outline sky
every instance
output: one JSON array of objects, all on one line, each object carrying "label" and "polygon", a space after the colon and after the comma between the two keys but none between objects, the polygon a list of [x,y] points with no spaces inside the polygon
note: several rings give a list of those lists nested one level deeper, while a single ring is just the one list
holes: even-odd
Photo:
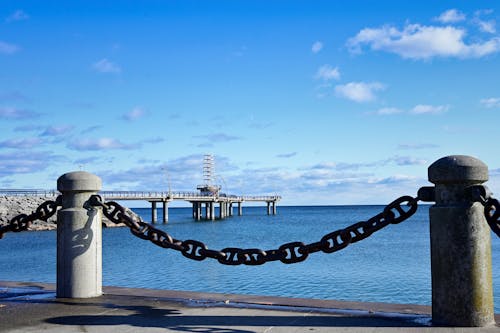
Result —
[{"label": "sky", "polygon": [[203,182],[202,167],[204,153],[215,156],[215,181],[226,193],[248,195],[282,195],[282,205],[386,204],[403,194],[415,196],[419,187],[429,185],[426,168],[440,157],[457,154],[477,157],[489,166],[490,178],[487,184],[494,193],[500,193],[500,156],[495,146],[499,139],[500,111],[500,3],[489,1],[209,1],[1,1],[0,6],[0,189],[54,189],[59,175],[80,169],[101,176],[104,190],[193,190]]}]

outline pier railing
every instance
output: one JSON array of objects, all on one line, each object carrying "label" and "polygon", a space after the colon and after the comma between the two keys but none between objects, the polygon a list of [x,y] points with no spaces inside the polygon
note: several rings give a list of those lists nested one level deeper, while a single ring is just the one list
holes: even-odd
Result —
[{"label": "pier railing", "polygon": [[60,194],[60,192],[56,190],[31,189],[0,189],[0,196],[18,196],[22,197],[26,196],[30,196],[47,197],[56,196]]},{"label": "pier railing", "polygon": [[179,199],[202,198],[209,198],[213,197],[213,195],[206,193],[183,191],[167,191],[169,192],[163,191],[101,191],[99,194],[106,198],[115,200],[146,199]]},{"label": "pier railing", "polygon": [[114,200],[147,199],[161,199],[178,200],[201,199],[213,198],[230,200],[235,201],[276,201],[281,199],[281,196],[276,195],[272,196],[266,196],[234,195],[222,193],[213,194],[209,193],[186,191],[100,191],[99,194],[105,198]]},{"label": "pier railing", "polygon": [[98,193],[101,188],[101,179],[84,171],[65,174],[58,179],[58,189],[62,194],[54,201],[47,201],[30,215],[22,214],[13,218],[7,226],[0,227],[0,236],[6,232],[27,230],[30,222],[37,219],[46,219],[58,212],[57,296],[76,298],[94,297],[102,294],[101,219],[103,214],[112,222],[125,224],[135,236],[149,241],[163,248],[178,251],[187,258],[198,261],[210,258],[227,265],[260,265],[270,261],[279,261],[286,264],[302,262],[315,252],[331,253],[336,252],[364,239],[384,228],[405,221],[417,211],[419,201],[436,203],[429,209],[430,220],[432,292],[432,319],[434,325],[465,326],[486,326],[494,323],[491,261],[491,248],[490,229],[500,238],[500,202],[493,198],[487,187],[481,184],[488,180],[488,168],[484,163],[472,157],[457,155],[442,158],[431,165],[428,170],[429,181],[435,185],[420,188],[416,196],[403,196],[390,203],[378,214],[366,220],[355,223],[345,228],[326,233],[319,241],[308,244],[297,241],[287,243],[270,250],[251,248],[247,249],[230,247],[219,250],[209,249],[203,242],[196,240],[180,240],[144,221],[128,209],[113,201],[107,201]]},{"label": "pier railing", "polygon": [[[98,193],[106,199],[115,200],[131,200],[135,199],[139,200],[156,199],[188,200],[193,199],[218,198],[225,198],[236,201],[276,201],[281,199],[281,196],[277,195],[269,196],[233,195],[222,193],[215,195],[216,194],[188,191],[101,191]],[[60,195],[61,193],[56,190],[30,189],[0,189],[0,196],[18,196],[22,197],[27,196],[43,196],[47,197]]]}]

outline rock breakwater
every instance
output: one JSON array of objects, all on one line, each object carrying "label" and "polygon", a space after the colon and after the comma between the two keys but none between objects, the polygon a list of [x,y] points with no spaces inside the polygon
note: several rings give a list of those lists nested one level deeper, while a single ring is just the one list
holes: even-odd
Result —
[{"label": "rock breakwater", "polygon": [[[20,214],[24,214],[28,215],[35,211],[43,203],[48,200],[55,200],[57,196],[0,196],[0,225],[7,225],[12,218]],[[57,214],[56,214],[46,221],[39,220],[32,222],[28,230],[34,231],[43,230],[55,230],[57,226],[56,224]],[[108,227],[125,226],[122,224],[116,224],[103,217],[103,227]]]}]

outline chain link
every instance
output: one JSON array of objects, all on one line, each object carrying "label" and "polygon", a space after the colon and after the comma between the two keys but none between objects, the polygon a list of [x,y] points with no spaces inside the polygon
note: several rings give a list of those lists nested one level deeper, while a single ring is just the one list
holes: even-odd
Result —
[{"label": "chain link", "polygon": [[192,260],[201,261],[207,258],[216,259],[220,264],[231,265],[261,265],[267,262],[278,261],[287,264],[302,262],[308,258],[309,254],[321,251],[325,253],[332,253],[344,249],[349,245],[362,240],[390,224],[398,224],[412,216],[417,211],[419,197],[404,196],[395,200],[385,207],[382,212],[367,220],[359,222],[345,228],[329,233],[322,237],[320,241],[308,244],[300,242],[292,242],[281,245],[278,249],[265,250],[253,248],[246,249],[231,247],[225,248],[219,251],[210,249],[202,242],[195,240],[177,240],[167,233],[152,226],[144,221],[129,209],[124,207],[113,201],[106,202],[98,195],[93,195],[89,201],[91,205],[103,207],[103,213],[112,223],[123,223],[128,226],[132,234],[142,239],[148,240],[160,247],[173,249],[179,251],[184,256]]},{"label": "chain link", "polygon": [[484,207],[484,215],[487,222],[493,232],[500,238],[500,202],[492,196],[493,194],[487,186],[483,185],[474,185],[466,188],[466,197],[472,202],[477,202],[481,203]]},{"label": "chain link", "polygon": [[484,212],[486,220],[490,227],[493,232],[499,237],[500,237],[500,202],[496,199],[490,197],[486,202],[484,205]]},{"label": "chain link", "polygon": [[12,218],[7,225],[0,227],[0,240],[5,232],[19,232],[27,230],[30,226],[32,221],[38,220],[47,221],[51,217],[57,212],[58,207],[62,205],[62,196],[60,195],[54,200],[50,200],[46,201],[39,206],[37,208],[33,213],[29,215],[25,214],[20,214]]}]

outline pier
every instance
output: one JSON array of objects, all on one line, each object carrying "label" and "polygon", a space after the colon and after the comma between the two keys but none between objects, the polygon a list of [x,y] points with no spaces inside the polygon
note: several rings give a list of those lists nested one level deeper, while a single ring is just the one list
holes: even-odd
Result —
[{"label": "pier", "polygon": [[[204,184],[196,186],[197,191],[171,191],[170,186],[170,178],[167,172],[168,187],[168,191],[99,191],[99,193],[105,200],[123,200],[148,201],[151,205],[151,223],[158,223],[158,205],[162,204],[162,222],[167,224],[169,219],[168,208],[168,204],[173,201],[184,201],[189,202],[192,206],[192,217],[197,221],[203,220],[212,221],[219,219],[223,219],[234,215],[234,207],[237,206],[237,212],[238,216],[243,216],[243,202],[260,202],[265,203],[267,210],[267,215],[277,215],[277,203],[282,197],[278,195],[267,196],[231,195],[221,192],[222,186],[216,184],[216,178],[224,179],[220,176],[215,174],[215,170],[214,155],[206,154],[203,158],[203,164],[202,169]],[[51,190],[29,189],[0,189],[0,195],[11,196],[34,196],[51,197],[61,194],[59,191]],[[216,213],[216,206],[218,206],[218,210]]]},{"label": "pier", "polygon": [[[237,206],[237,213],[240,217],[243,213],[243,202],[262,202],[266,204],[267,211],[267,215],[276,215],[277,211],[277,203],[282,197],[278,195],[270,196],[257,196],[229,195],[221,193],[217,190],[207,191],[204,185],[199,192],[179,192],[125,191],[101,191],[99,194],[107,200],[143,200],[151,203],[151,209],[152,223],[156,223],[158,220],[157,208],[159,203],[162,205],[163,211],[162,222],[168,223],[168,203],[175,200],[180,201],[188,201],[192,206],[192,215],[194,220],[208,220],[223,219],[234,215],[234,207]],[[216,214],[215,206],[218,206],[218,214]]]},{"label": "pier", "polygon": [[[202,169],[204,184],[198,185],[196,192],[172,192],[170,189],[170,178],[167,174],[169,192],[121,191],[101,191],[99,194],[108,200],[145,200],[151,202],[151,222],[156,223],[158,219],[157,208],[157,204],[162,203],[163,213],[162,219],[163,223],[168,223],[168,203],[175,200],[191,202],[192,208],[192,218],[198,221],[203,220],[213,221],[216,219],[222,219],[233,216],[234,212],[234,205],[238,206],[238,216],[243,215],[242,202],[262,202],[266,203],[267,209],[267,215],[276,215],[277,210],[276,203],[282,198],[278,195],[272,196],[253,196],[231,195],[221,192],[222,186],[215,184],[215,179],[220,177],[216,176],[214,165],[214,156],[210,154],[205,154],[203,160],[203,165]],[[216,215],[216,205],[220,206]]]}]

